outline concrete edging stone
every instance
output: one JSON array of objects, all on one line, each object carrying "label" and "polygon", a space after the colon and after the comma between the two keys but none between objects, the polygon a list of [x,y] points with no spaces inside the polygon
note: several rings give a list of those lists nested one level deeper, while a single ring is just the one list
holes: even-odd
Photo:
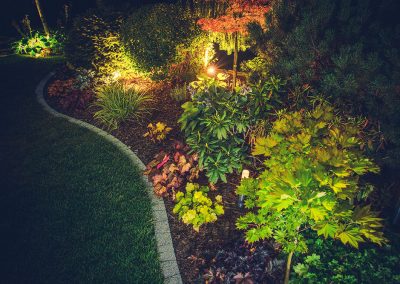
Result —
[{"label": "concrete edging stone", "polygon": [[[151,200],[157,246],[160,261],[160,265],[164,276],[164,282],[167,284],[181,284],[182,281],[173,246],[167,214],[164,202],[162,199],[156,197],[153,192],[153,187],[146,177],[142,176],[147,191]],[[101,136],[114,145],[127,156],[128,156],[132,163],[138,167],[142,172],[145,168],[145,165],[129,147],[113,136],[105,131],[85,122],[60,113],[55,110],[48,105],[44,98],[44,87],[51,77],[54,76],[54,71],[45,76],[41,81],[36,88],[35,92],[37,96],[37,100],[44,110],[56,117],[62,118],[72,123],[89,130]]]}]

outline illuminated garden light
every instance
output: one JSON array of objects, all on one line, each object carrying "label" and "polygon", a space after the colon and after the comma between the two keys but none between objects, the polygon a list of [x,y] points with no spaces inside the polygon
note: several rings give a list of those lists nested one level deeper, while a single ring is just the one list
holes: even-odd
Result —
[{"label": "illuminated garden light", "polygon": [[216,71],[217,71],[216,67],[212,65],[210,65],[207,69],[207,74],[210,76],[214,76],[216,75]]}]

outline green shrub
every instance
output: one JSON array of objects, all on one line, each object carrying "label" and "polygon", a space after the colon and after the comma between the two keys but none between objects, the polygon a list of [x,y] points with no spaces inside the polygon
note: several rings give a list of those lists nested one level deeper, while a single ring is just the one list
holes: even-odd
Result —
[{"label": "green shrub", "polygon": [[246,241],[253,242],[272,237],[283,246],[285,252],[306,252],[307,248],[303,232],[311,229],[321,235],[341,240],[345,244],[349,244],[357,248],[360,242],[370,241],[380,244],[385,242],[381,229],[382,221],[369,206],[360,205],[363,200],[356,199],[364,190],[363,199],[368,196],[370,185],[360,182],[360,176],[370,173],[376,173],[380,170],[370,159],[366,158],[360,149],[360,134],[361,125],[351,118],[341,118],[327,103],[320,103],[312,111],[282,112],[278,114],[278,118],[273,124],[272,129],[267,137],[258,138],[252,155],[261,155],[266,158],[264,164],[266,168],[257,179],[244,179],[236,194],[246,195],[245,206],[252,211],[237,220],[237,228],[246,230]]},{"label": "green shrub", "polygon": [[104,18],[97,15],[92,11],[87,13],[74,19],[72,27],[68,34],[65,46],[65,52],[66,60],[75,67],[92,68],[92,60],[95,54],[95,48],[93,40],[93,37],[111,30],[111,26]]},{"label": "green shrub", "polygon": [[[396,13],[399,9],[399,2],[395,0],[371,1],[372,0],[308,1],[279,0],[271,2],[272,8],[267,17],[268,30],[264,35],[259,28],[253,26],[251,30],[252,38],[257,40],[258,57],[247,64],[253,80],[263,79],[270,75],[276,75],[288,80],[289,88],[293,89],[298,86],[311,85],[314,94],[322,94],[330,101],[353,115],[361,115],[369,118],[369,125],[375,125],[377,136],[374,140],[375,149],[386,149],[378,152],[382,155],[376,155],[378,162],[396,168],[400,167],[400,114],[398,110],[400,106],[398,83],[400,79],[400,66],[399,53],[400,31]],[[371,151],[372,155],[378,151]]]},{"label": "green shrub", "polygon": [[142,7],[137,10],[123,23],[122,30],[122,39],[126,48],[142,70],[146,72],[153,72],[153,76],[165,76],[168,64],[176,57],[176,48],[182,44],[188,43],[189,39],[197,28],[194,21],[177,5],[169,4],[158,4],[156,5],[150,5]]},{"label": "green shrub", "polygon": [[341,284],[345,284],[368,283],[372,284],[379,283],[391,284],[400,283],[400,253],[398,241],[393,238],[394,243],[381,248],[373,246],[368,246],[355,250],[342,245],[341,243],[330,239],[326,240],[318,239],[314,234],[308,242],[309,252],[305,255],[300,255],[295,264],[291,283],[317,283],[326,284],[330,283]]},{"label": "green shrub", "polygon": [[181,220],[186,224],[190,224],[193,225],[193,229],[198,232],[201,225],[208,223],[214,222],[217,220],[217,216],[224,215],[224,210],[222,204],[222,196],[218,195],[215,198],[215,203],[207,196],[209,189],[207,186],[201,186],[198,184],[191,183],[187,183],[185,193],[181,192],[176,192],[176,200],[177,204],[174,206],[173,212],[178,215]]},{"label": "green shrub", "polygon": [[25,55],[29,55],[33,57],[43,57],[51,55],[59,55],[63,53],[64,37],[58,33],[54,33],[48,37],[45,35],[38,32],[34,32],[31,36],[28,36],[14,43],[13,46],[15,53]]},{"label": "green shrub", "polygon": [[97,100],[94,104],[101,109],[95,113],[94,117],[112,130],[117,129],[119,124],[123,121],[128,120],[136,120],[143,116],[145,113],[149,113],[148,103],[152,101],[152,99],[149,95],[141,93],[141,92],[133,88],[129,89],[125,89],[123,85],[119,83],[114,83],[114,84],[103,86],[99,91],[97,95]]},{"label": "green shrub", "polygon": [[193,91],[192,100],[182,105],[184,111],[179,120],[186,137],[186,142],[194,152],[199,154],[199,166],[206,171],[206,175],[211,183],[216,183],[218,180],[227,181],[226,174],[242,170],[242,164],[248,161],[247,156],[248,148],[245,139],[249,130],[261,119],[265,119],[271,106],[269,102],[276,92],[268,87],[269,82],[259,87],[254,86],[254,88],[244,87],[237,92],[233,92],[226,89],[224,84],[215,79],[204,79],[200,78],[201,80],[190,84]]}]

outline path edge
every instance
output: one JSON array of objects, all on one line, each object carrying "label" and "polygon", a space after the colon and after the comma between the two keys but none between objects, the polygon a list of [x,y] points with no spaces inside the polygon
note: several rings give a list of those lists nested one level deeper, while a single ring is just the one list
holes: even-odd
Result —
[{"label": "path edge", "polygon": [[[153,186],[143,174],[142,178],[144,182],[151,201],[157,247],[161,267],[164,278],[164,283],[169,284],[182,284],[182,280],[174,251],[167,213],[163,199],[156,197],[153,192]],[[58,112],[48,105],[44,98],[44,88],[46,84],[55,74],[53,71],[43,78],[37,86],[35,92],[38,102],[45,111],[56,117],[62,118],[70,122],[97,134],[105,139],[114,145],[129,158],[132,163],[138,167],[140,171],[145,171],[145,165],[130,148],[115,137],[103,130],[93,125]]]}]

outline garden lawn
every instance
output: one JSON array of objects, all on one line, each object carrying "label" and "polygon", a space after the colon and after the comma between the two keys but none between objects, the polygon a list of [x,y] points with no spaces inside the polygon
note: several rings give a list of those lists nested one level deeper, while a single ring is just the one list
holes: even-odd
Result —
[{"label": "garden lawn", "polygon": [[0,59],[1,88],[0,95],[0,119],[1,123],[0,156],[1,165],[0,184],[0,271],[1,283],[162,283],[152,222],[151,205],[139,172],[117,148],[89,131],[52,116],[43,111],[35,99],[34,89],[43,76],[61,62],[61,58],[39,59],[13,56]]}]

